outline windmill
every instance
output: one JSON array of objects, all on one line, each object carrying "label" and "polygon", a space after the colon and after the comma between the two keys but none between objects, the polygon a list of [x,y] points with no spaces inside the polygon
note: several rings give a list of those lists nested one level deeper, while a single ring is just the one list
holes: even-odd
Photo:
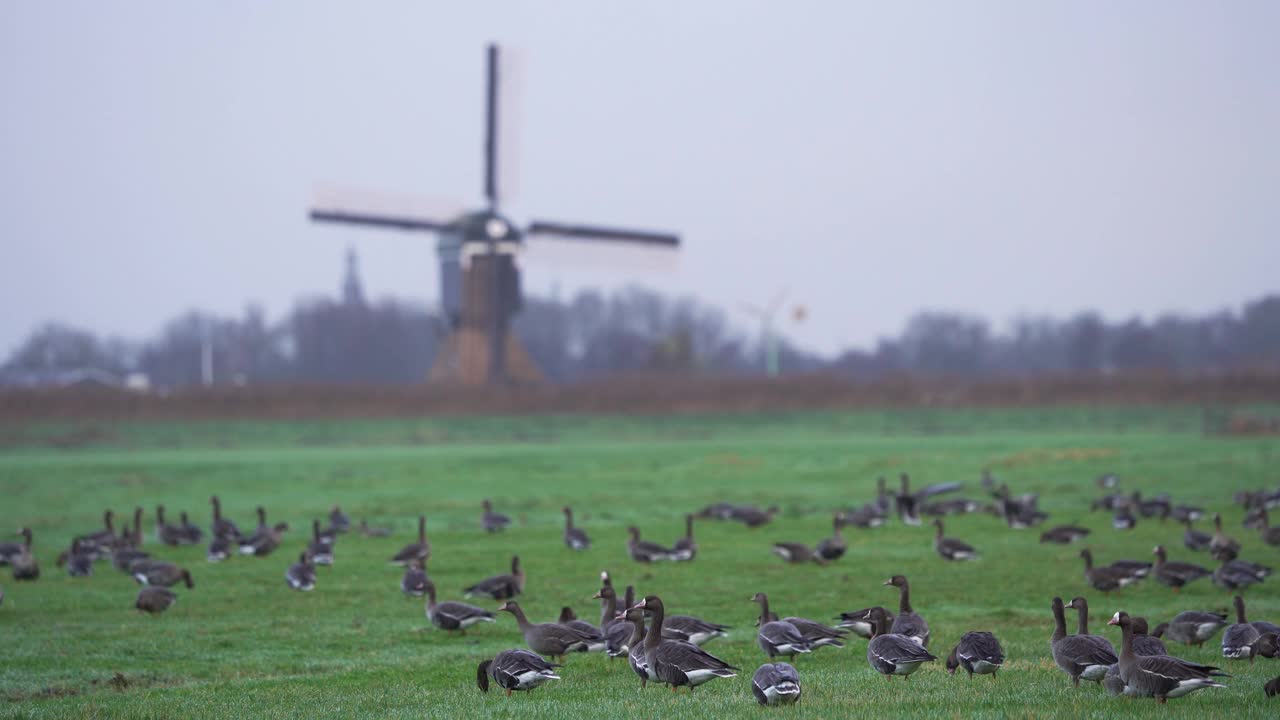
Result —
[{"label": "windmill", "polygon": [[[761,346],[764,368],[768,376],[773,377],[779,374],[778,334],[776,330],[776,315],[782,308],[788,294],[787,290],[781,290],[767,305],[761,306],[750,304],[743,304],[741,308],[743,312],[758,320],[761,325]],[[791,313],[792,322],[802,323],[808,312],[803,306],[796,306]]]},{"label": "windmill", "polygon": [[621,229],[560,222],[532,221],[522,229],[500,211],[498,179],[498,106],[500,82],[498,46],[488,45],[487,56],[484,152],[484,192],[486,207],[449,218],[429,218],[329,206],[315,206],[309,213],[313,220],[436,234],[440,271],[441,306],[451,333],[430,372],[430,379],[473,385],[536,380],[539,373],[510,330],[511,321],[522,305],[520,272],[514,258],[527,240],[544,238],[641,244],[654,247],[675,249],[681,243],[676,234]]}]

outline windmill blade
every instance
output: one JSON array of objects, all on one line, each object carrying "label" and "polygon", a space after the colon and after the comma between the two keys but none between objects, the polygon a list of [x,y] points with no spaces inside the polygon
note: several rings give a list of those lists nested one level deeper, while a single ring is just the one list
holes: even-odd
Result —
[{"label": "windmill blade", "polygon": [[484,195],[491,208],[497,208],[497,185],[496,170],[497,154],[498,86],[500,81],[498,66],[499,52],[497,44],[490,44],[487,49],[486,74],[484,160]]},{"label": "windmill blade", "polygon": [[679,246],[680,242],[679,236],[674,234],[570,224],[534,221],[529,226],[526,232],[530,236],[548,236],[565,239],[598,240],[632,243],[674,248]]},{"label": "windmill blade", "polygon": [[310,214],[311,220],[410,230],[436,231],[446,227],[460,212],[460,204],[423,196],[374,192],[326,185],[315,188]]},{"label": "windmill blade", "polygon": [[310,218],[315,221],[332,222],[406,230],[437,231],[445,228],[450,223],[417,218],[391,216],[341,211],[331,211],[312,209],[310,213]]}]

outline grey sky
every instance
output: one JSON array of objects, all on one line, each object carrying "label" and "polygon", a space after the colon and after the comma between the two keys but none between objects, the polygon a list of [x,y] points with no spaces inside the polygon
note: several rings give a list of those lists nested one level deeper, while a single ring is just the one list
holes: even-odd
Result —
[{"label": "grey sky", "polygon": [[[358,247],[369,293],[435,300],[437,280],[429,236],[318,226],[304,219],[315,182],[479,200],[483,45],[491,39],[521,47],[525,56],[516,219],[539,218],[679,230],[686,240],[677,269],[639,277],[645,284],[698,296],[732,310],[786,288],[811,314],[790,336],[821,351],[871,342],[920,308],[955,308],[1003,321],[1023,312],[1063,314],[1096,307],[1109,317],[1222,308],[1276,288],[1280,255],[1280,42],[1280,2],[711,2],[276,2],[30,2],[0,4],[0,351],[7,352],[37,323],[53,319],[135,337],[152,332],[176,312],[198,306],[233,313],[256,301],[277,318],[298,296],[336,291],[342,249]],[[525,274],[530,290],[620,285],[629,275],[619,270],[538,263]]]}]

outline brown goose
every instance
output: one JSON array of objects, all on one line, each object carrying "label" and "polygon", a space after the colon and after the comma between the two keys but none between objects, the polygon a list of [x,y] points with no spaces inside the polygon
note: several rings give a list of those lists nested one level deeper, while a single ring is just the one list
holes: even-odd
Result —
[{"label": "brown goose", "polygon": [[333,533],[340,534],[348,532],[350,528],[351,522],[349,517],[338,505],[334,505],[329,514],[329,528]]},{"label": "brown goose", "polygon": [[790,657],[800,654],[812,652],[812,646],[803,636],[795,625],[789,622],[779,620],[769,611],[767,597],[762,593],[756,593],[751,599],[761,605],[761,612],[758,625],[757,643],[770,659],[779,655]]},{"label": "brown goose", "polygon": [[170,524],[165,521],[165,509],[164,505],[157,505],[156,510],[156,526],[155,530],[157,540],[164,544],[172,546],[176,546],[187,543],[187,535],[180,526]]},{"label": "brown goose", "polygon": [[203,540],[204,534],[203,530],[198,526],[191,523],[188,517],[188,513],[184,511],[180,513],[180,523],[179,528],[183,537],[181,544],[188,545],[194,545],[198,544]]},{"label": "brown goose", "polygon": [[1005,658],[1003,648],[991,632],[973,631],[965,633],[946,659],[946,670],[953,675],[958,668],[963,667],[971,679],[974,674],[990,674],[994,678],[1004,662]]},{"label": "brown goose", "polygon": [[673,546],[672,551],[672,559],[676,561],[689,561],[693,560],[697,552],[697,545],[694,539],[693,528],[694,515],[686,513],[685,517],[686,529],[685,536],[677,540]]},{"label": "brown goose", "polygon": [[165,611],[177,601],[177,595],[166,587],[156,586],[146,586],[141,589],[136,597],[135,604],[135,609],[154,615]]},{"label": "brown goose", "polygon": [[241,532],[233,522],[224,518],[222,514],[220,499],[215,495],[210,498],[213,518],[211,529],[211,534],[216,538],[226,538],[238,543],[242,536]]},{"label": "brown goose", "polygon": [[1156,634],[1159,638],[1161,627],[1165,628],[1165,633],[1171,639],[1184,644],[1198,646],[1210,639],[1222,628],[1228,624],[1225,615],[1213,612],[1195,611],[1185,611],[1180,613],[1167,623],[1163,623],[1156,628]]},{"label": "brown goose", "polygon": [[562,666],[558,664],[548,663],[536,654],[520,649],[512,649],[498,653],[493,659],[481,661],[477,668],[477,685],[482,692],[488,692],[491,678],[497,685],[505,690],[508,697],[515,691],[527,691],[532,690],[552,680],[560,679],[554,669]]},{"label": "brown goose", "polygon": [[763,627],[763,623],[778,621],[789,623],[795,627],[806,642],[813,650],[823,646],[844,647],[843,641],[847,632],[842,629],[829,627],[823,624],[804,618],[791,616],[780,618],[770,610],[767,596],[763,593],[757,593],[752,599],[761,605],[761,616],[756,625]]},{"label": "brown goose", "polygon": [[1229,561],[1223,561],[1218,568],[1213,571],[1212,580],[1215,585],[1227,591],[1243,590],[1254,584],[1261,582],[1270,574],[1270,567],[1259,565],[1237,559]]},{"label": "brown goose", "polygon": [[194,584],[189,571],[171,563],[151,563],[143,567],[134,566],[133,577],[139,584],[169,587],[181,582],[189,588],[193,588]]},{"label": "brown goose", "polygon": [[291,565],[286,571],[285,576],[286,584],[294,590],[303,591],[310,591],[314,589],[316,580],[315,566],[309,553],[305,551],[300,554],[299,561]]},{"label": "brown goose", "polygon": [[410,597],[421,597],[426,594],[428,578],[423,561],[419,559],[412,559],[406,566],[401,582],[401,589],[404,594]]},{"label": "brown goose", "polygon": [[760,705],[790,704],[799,701],[802,692],[799,675],[794,666],[784,662],[762,664],[752,676],[752,692]]},{"label": "brown goose", "polygon": [[1280,676],[1278,676],[1267,682],[1264,686],[1264,694],[1268,697],[1272,697],[1280,695]]},{"label": "brown goose", "polygon": [[1085,569],[1084,574],[1091,587],[1102,592],[1110,592],[1130,584],[1135,583],[1140,579],[1109,566],[1101,567],[1094,567],[1092,554],[1089,548],[1081,549],[1080,556],[1084,560]]},{"label": "brown goose", "polygon": [[289,531],[288,523],[280,522],[271,527],[264,535],[256,535],[248,542],[240,545],[240,554],[262,557],[269,555],[277,549],[282,541],[284,533]]},{"label": "brown goose", "polygon": [[502,531],[511,524],[511,519],[507,515],[493,511],[492,502],[487,498],[482,501],[482,507],[481,526],[484,531],[488,533],[494,533]]},{"label": "brown goose", "polygon": [[464,635],[467,628],[482,622],[487,622],[491,623],[496,621],[494,613],[468,604],[454,601],[436,602],[436,589],[433,583],[428,580],[425,587],[428,598],[426,605],[426,614],[429,620],[437,627],[450,632],[459,631]]},{"label": "brown goose", "polygon": [[1095,636],[1066,635],[1064,607],[1061,598],[1056,597],[1052,599],[1051,608],[1054,616],[1055,628],[1051,638],[1051,648],[1055,663],[1070,677],[1074,687],[1079,687],[1080,678],[1097,682],[1101,682],[1110,666],[1119,661],[1109,642],[1098,643]]},{"label": "brown goose", "polygon": [[574,526],[572,509],[568,506],[561,508],[565,518],[564,543],[572,550],[579,551],[589,550],[591,546],[591,542],[587,534],[581,529]]},{"label": "brown goose", "polygon": [[1205,533],[1194,529],[1192,520],[1189,518],[1183,521],[1185,528],[1183,537],[1184,545],[1187,549],[1198,552],[1209,550],[1213,537],[1211,534]]},{"label": "brown goose", "polygon": [[86,542],[104,550],[109,549],[116,541],[118,537],[113,526],[114,514],[112,510],[108,509],[103,512],[103,529],[79,537],[78,539]]},{"label": "brown goose", "polygon": [[314,564],[321,565],[334,565],[334,542],[331,535],[327,538],[321,532],[319,519],[313,519],[313,536],[306,551],[310,556]]},{"label": "brown goose", "polygon": [[1092,638],[1095,643],[1110,650],[1115,655],[1115,649],[1111,642],[1104,637],[1095,635],[1089,633],[1088,624],[1088,606],[1087,601],[1084,597],[1077,596],[1064,607],[1076,610],[1078,615],[1078,631],[1076,637],[1083,637]]},{"label": "brown goose", "polygon": [[910,590],[907,578],[901,575],[896,575],[882,584],[898,588],[900,593],[899,614],[893,618],[889,632],[906,636],[923,646],[927,648],[930,638],[930,630],[927,622],[912,609],[910,602]]},{"label": "brown goose", "polygon": [[938,659],[912,638],[890,631],[888,614],[881,608],[877,608],[872,611],[875,629],[873,636],[867,647],[867,659],[872,668],[891,679],[895,675],[903,675],[905,680],[924,663]]},{"label": "brown goose", "polygon": [[813,549],[804,543],[782,542],[775,542],[771,552],[791,564],[800,564],[811,562],[826,566],[827,561]]},{"label": "brown goose", "polygon": [[[601,630],[604,636],[606,654],[612,658],[625,656],[630,648],[630,639],[632,635],[632,627],[628,623],[618,619],[618,613],[616,593],[612,585],[604,585],[592,598],[601,600]],[[602,573],[606,579],[608,573]]]},{"label": "brown goose", "polygon": [[[683,615],[666,616],[662,632],[664,638],[682,641],[701,646],[718,637],[727,637],[727,631],[730,626],[709,622],[693,616]],[[632,590],[628,585],[628,591]]]},{"label": "brown goose", "polygon": [[530,623],[517,602],[509,599],[498,610],[513,613],[527,646],[538,654],[563,660],[565,653],[585,650],[591,640],[574,628],[557,623],[546,623],[536,624]]},{"label": "brown goose", "polygon": [[1247,659],[1252,662],[1257,650],[1256,645],[1261,633],[1257,623],[1249,623],[1246,617],[1245,604],[1242,596],[1236,595],[1233,602],[1237,617],[1237,622],[1227,627],[1224,631],[1222,639],[1222,653],[1224,657],[1235,659]]},{"label": "brown goose", "polygon": [[1265,543],[1272,546],[1280,546],[1280,526],[1276,527],[1270,526],[1269,519],[1269,515],[1265,507],[1261,508],[1261,525],[1259,529],[1261,539]]},{"label": "brown goose", "polygon": [[935,551],[945,560],[954,561],[959,561],[976,559],[978,555],[975,549],[966,543],[957,539],[944,537],[944,526],[942,518],[936,518],[933,523],[936,529],[934,544]]},{"label": "brown goose", "polygon": [[431,550],[430,544],[427,540],[425,530],[425,516],[418,516],[418,532],[417,541],[406,545],[391,558],[390,563],[398,565],[407,565],[410,561],[415,559],[425,561],[429,558]]},{"label": "brown goose", "polygon": [[9,563],[12,567],[13,579],[20,581],[33,581],[39,579],[40,571],[38,561],[31,551],[32,543],[32,532],[30,528],[24,527],[19,533],[24,539],[21,549],[17,554],[10,557]]},{"label": "brown goose", "polygon": [[1146,618],[1134,617],[1133,622],[1135,652],[1140,655],[1168,655],[1167,649],[1159,637],[1155,637],[1148,634],[1149,626]]},{"label": "brown goose", "polygon": [[815,551],[818,556],[827,561],[833,561],[842,557],[847,550],[847,543],[841,530],[845,522],[845,514],[838,512],[833,517],[833,536],[822,540],[816,546]]},{"label": "brown goose", "polygon": [[1155,564],[1154,573],[1158,582],[1174,589],[1175,592],[1188,583],[1212,574],[1209,570],[1194,564],[1179,562],[1168,562],[1164,547],[1158,545],[1152,550],[1157,559]]},{"label": "brown goose", "polygon": [[629,608],[621,615],[617,625],[625,625],[632,629],[627,643],[629,647],[627,654],[630,667],[641,680],[641,689],[645,688],[649,680],[657,680],[656,676],[651,673],[645,653],[644,641],[646,634],[644,622],[644,610],[639,608]]},{"label": "brown goose", "polygon": [[778,506],[771,506],[764,510],[754,506],[740,506],[734,508],[730,518],[740,522],[751,528],[761,527],[771,522],[774,517],[779,511]]},{"label": "brown goose", "polygon": [[1193,663],[1169,656],[1138,656],[1134,650],[1132,621],[1126,612],[1119,610],[1107,624],[1120,626],[1122,633],[1122,649],[1118,661],[1120,675],[1126,686],[1133,689],[1135,695],[1154,697],[1161,705],[1169,698],[1177,698],[1205,688],[1223,686],[1212,679],[1218,668]]},{"label": "brown goose", "polygon": [[56,566],[61,568],[66,566],[68,575],[72,577],[90,577],[93,572],[93,557],[88,554],[78,552],[74,543],[72,549],[62,551],[56,559]]},{"label": "brown goose", "polygon": [[[221,562],[231,557],[232,551],[232,545],[235,541],[231,537],[215,535],[208,546],[206,556],[207,562]],[[145,556],[147,554],[141,551],[137,551]],[[113,564],[115,560],[113,556]]]},{"label": "brown goose", "polygon": [[1237,558],[1240,548],[1240,543],[1224,533],[1222,529],[1222,522],[1220,513],[1215,513],[1214,518],[1215,531],[1210,544],[1210,553],[1215,559],[1228,561]]},{"label": "brown goose", "polygon": [[1071,525],[1060,525],[1043,532],[1040,536],[1040,543],[1070,544],[1088,536],[1091,531],[1087,528]]},{"label": "brown goose", "polygon": [[520,564],[519,556],[513,556],[511,562],[511,572],[507,574],[502,574],[489,577],[464,589],[464,597],[471,597],[476,595],[489,597],[495,600],[504,600],[512,598],[523,592],[526,580],[526,575]]},{"label": "brown goose", "polygon": [[687,685],[691,689],[716,677],[735,677],[737,669],[692,643],[663,638],[665,609],[659,596],[650,595],[635,606],[653,613],[653,628],[644,639],[645,657],[654,681],[671,684],[673,691],[680,686]]},{"label": "brown goose", "polygon": [[877,615],[877,611],[883,611],[890,619],[891,624],[895,617],[882,607],[877,606],[843,613],[837,618],[842,622],[838,623],[839,628],[852,630],[857,635],[869,640],[875,632],[874,619]]},{"label": "brown goose", "polygon": [[673,556],[673,551],[656,543],[641,540],[639,528],[632,526],[628,528],[629,538],[627,546],[630,557],[637,562],[648,563],[656,561],[671,560]]},{"label": "brown goose", "polygon": [[603,631],[598,627],[586,621],[579,619],[571,607],[563,605],[558,619],[559,623],[576,629],[589,639],[586,651],[591,652],[605,651],[607,645]]}]

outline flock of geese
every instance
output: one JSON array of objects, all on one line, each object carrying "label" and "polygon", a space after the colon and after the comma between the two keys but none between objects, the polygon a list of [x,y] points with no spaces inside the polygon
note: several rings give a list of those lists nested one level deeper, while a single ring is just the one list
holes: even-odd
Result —
[{"label": "flock of geese", "polygon": [[[486,578],[463,589],[465,598],[485,598],[503,603],[495,611],[510,613],[527,649],[507,649],[477,666],[477,686],[486,693],[492,683],[510,693],[531,690],[558,678],[568,654],[599,651],[612,658],[627,658],[643,689],[650,682],[692,689],[713,679],[737,677],[739,670],[706,650],[704,645],[727,634],[730,627],[689,615],[669,614],[661,597],[626,586],[620,598],[608,572],[601,573],[599,625],[581,620],[567,606],[555,622],[532,623],[516,599],[526,588],[526,574],[518,556],[512,556],[510,572]],[[1154,698],[1160,703],[1208,688],[1220,688],[1227,675],[1220,668],[1169,656],[1164,639],[1199,647],[1222,630],[1222,656],[1231,660],[1280,657],[1280,625],[1247,619],[1244,598],[1234,596],[1235,623],[1216,611],[1186,611],[1150,629],[1146,618],[1119,611],[1108,621],[1122,632],[1119,652],[1109,640],[1090,633],[1087,598],[1052,599],[1051,653],[1056,664],[1078,688],[1081,679],[1100,683],[1113,695]],[[868,665],[888,678],[908,678],[924,664],[939,659],[929,651],[930,625],[912,606],[908,578],[897,574],[883,582],[899,592],[897,613],[878,606],[841,613],[835,626],[805,618],[775,614],[764,592],[750,598],[759,605],[756,640],[767,661],[753,673],[751,691],[760,704],[792,703],[802,696],[801,676],[787,660],[827,647],[843,648],[851,633],[865,639]],[[1081,550],[1085,582],[1107,594],[1151,578],[1175,591],[1205,577],[1227,591],[1239,592],[1268,578],[1272,568],[1240,558],[1242,543],[1224,533],[1220,514],[1213,514],[1214,533],[1198,532],[1193,525],[1207,516],[1202,508],[1173,504],[1167,495],[1145,499],[1138,493],[1110,492],[1092,503],[1093,509],[1111,511],[1116,530],[1133,529],[1139,518],[1174,519],[1185,525],[1183,544],[1189,551],[1206,552],[1219,564],[1214,568],[1169,559],[1164,545],[1153,548],[1154,561],[1118,560],[1099,565],[1088,548]],[[986,472],[981,483],[993,499],[985,504],[963,498],[933,500],[961,489],[961,483],[934,485],[913,492],[904,473],[897,493],[890,493],[881,477],[874,501],[833,514],[832,535],[815,543],[777,542],[771,550],[786,562],[827,564],[846,554],[845,527],[874,528],[894,515],[906,525],[921,525],[921,515],[934,517],[934,551],[946,561],[964,562],[980,556],[974,546],[945,534],[943,516],[988,511],[1015,529],[1038,527],[1048,520],[1035,495],[1014,496]],[[195,587],[191,571],[143,551],[143,508],[136,508],[131,521],[117,532],[112,511],[105,511],[102,528],[76,537],[56,560],[72,576],[90,576],[100,560],[131,576],[141,585],[133,606],[154,616],[177,602],[174,586]],[[404,568],[401,592],[425,599],[425,615],[434,626],[451,634],[498,620],[495,612],[458,600],[441,601],[425,566],[431,555],[424,516],[420,516],[417,537],[389,559]],[[699,550],[693,532],[695,518],[735,521],[753,528],[768,524],[779,510],[721,502],[685,516],[685,535],[669,546],[643,539],[637,527],[628,528],[627,553],[638,563],[693,561]],[[288,523],[269,523],[265,509],[257,507],[257,528],[246,534],[222,514],[220,500],[214,495],[206,558],[217,563],[236,555],[266,557],[282,546]],[[337,537],[352,530],[351,518],[334,506],[326,524],[314,519],[307,544],[283,575],[293,590],[310,591],[316,587],[316,565],[333,565]],[[944,659],[947,672],[996,676],[1007,660],[1000,642],[990,631],[966,631]],[[1268,511],[1280,505],[1280,490],[1240,493],[1234,499],[1246,508],[1245,527],[1267,545],[1280,546],[1280,527],[1270,527]],[[22,543],[0,543],[0,565],[10,565],[16,581],[34,581],[41,575],[30,528],[21,529]],[[181,512],[179,524],[169,523],[161,505],[155,510],[155,539],[167,546],[203,544],[206,532]],[[588,551],[593,543],[584,529],[575,525],[571,507],[564,507],[563,544],[572,551]],[[1066,544],[1082,541],[1091,531],[1072,524],[1044,529],[1039,542]],[[502,532],[513,522],[485,499],[479,525],[488,533]],[[357,530],[369,537],[388,536],[391,531],[361,522]],[[1077,612],[1077,633],[1068,635],[1065,610]],[[1110,474],[1097,479],[1098,486],[1114,491],[1118,480]],[[1280,693],[1280,676],[1264,686],[1268,696]]]}]

